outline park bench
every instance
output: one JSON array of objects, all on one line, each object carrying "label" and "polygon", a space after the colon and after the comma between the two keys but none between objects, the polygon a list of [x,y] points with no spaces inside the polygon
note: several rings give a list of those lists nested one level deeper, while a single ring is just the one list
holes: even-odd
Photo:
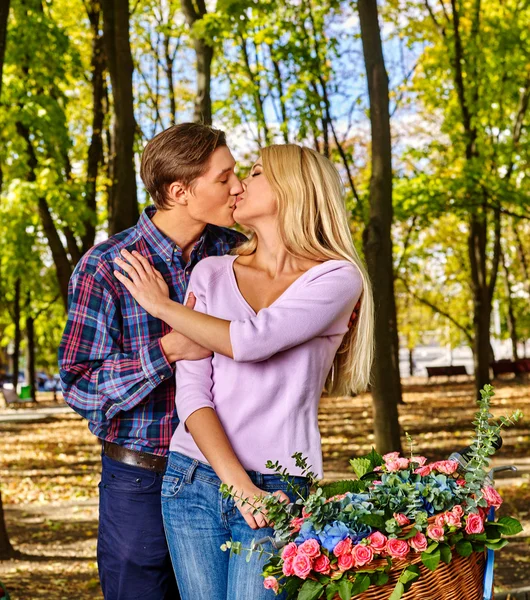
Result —
[{"label": "park bench", "polygon": [[494,377],[504,374],[519,374],[526,373],[530,372],[530,359],[521,359],[514,361],[507,359],[491,362],[491,367],[493,371]]},{"label": "park bench", "polygon": [[450,377],[455,376],[464,375],[468,375],[465,365],[447,365],[445,366],[428,366],[426,367],[428,378],[442,376]]},{"label": "park bench", "polygon": [[9,389],[2,386],[0,389],[0,396],[2,397],[4,406],[6,407],[25,404],[32,403],[34,402],[31,398],[23,399],[19,397],[14,389]]}]

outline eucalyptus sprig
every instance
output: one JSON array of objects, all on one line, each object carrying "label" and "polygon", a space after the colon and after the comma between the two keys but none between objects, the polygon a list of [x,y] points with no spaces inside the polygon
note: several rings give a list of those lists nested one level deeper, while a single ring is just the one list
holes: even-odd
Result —
[{"label": "eucalyptus sprig", "polygon": [[498,422],[492,421],[493,417],[490,411],[491,399],[495,395],[494,388],[487,383],[480,392],[481,397],[478,401],[479,407],[473,422],[475,426],[475,437],[471,447],[470,457],[465,467],[465,484],[462,490],[467,497],[467,504],[471,509],[475,509],[479,506],[485,507],[487,503],[483,498],[482,492],[491,460],[491,456],[496,452],[495,443],[498,439],[502,428],[515,424],[522,416],[522,412],[518,410],[514,411],[510,417],[501,417]]}]

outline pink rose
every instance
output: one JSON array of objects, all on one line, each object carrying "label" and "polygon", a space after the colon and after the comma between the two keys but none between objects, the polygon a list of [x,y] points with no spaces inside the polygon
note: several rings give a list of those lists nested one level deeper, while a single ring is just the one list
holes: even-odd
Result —
[{"label": "pink rose", "polygon": [[496,509],[500,508],[501,504],[502,504],[503,500],[496,490],[492,486],[487,486],[482,489],[483,496],[487,503],[489,507],[493,506]]},{"label": "pink rose", "polygon": [[484,530],[484,525],[483,518],[478,514],[473,513],[467,516],[465,531],[469,534],[481,534]]},{"label": "pink rose", "polygon": [[405,558],[409,552],[409,545],[406,540],[401,540],[393,538],[390,538],[387,543],[387,551],[390,556],[394,558]]},{"label": "pink rose", "polygon": [[343,554],[339,556],[338,561],[338,565],[340,570],[342,571],[346,571],[354,567],[354,559],[352,553],[347,553],[349,554]]},{"label": "pink rose", "polygon": [[435,521],[434,522],[436,526],[436,527],[440,527],[443,528],[446,523],[446,513],[441,513],[435,517]]},{"label": "pink rose", "polygon": [[302,509],[302,516],[303,518],[307,518],[311,516],[312,513],[308,513],[305,508],[304,506]]},{"label": "pink rose", "polygon": [[290,556],[284,560],[284,563],[282,567],[282,570],[285,576],[290,576],[294,575],[293,562],[295,557],[294,556]]},{"label": "pink rose", "polygon": [[419,475],[423,477],[426,476],[430,475],[432,469],[430,464],[425,466],[421,466],[414,470],[414,473]]},{"label": "pink rose", "polygon": [[410,461],[419,465],[419,467],[420,467],[424,466],[427,461],[427,458],[423,456],[415,456],[411,458]]},{"label": "pink rose", "polygon": [[461,518],[452,512],[448,512],[447,514],[446,512],[446,522],[449,526],[456,527],[461,527]]},{"label": "pink rose", "polygon": [[297,543],[291,542],[285,546],[282,551],[281,556],[284,560],[288,558],[293,557],[297,554],[298,548],[296,544]]},{"label": "pink rose", "polygon": [[457,461],[447,460],[442,461],[435,462],[433,466],[439,472],[447,475],[451,475],[458,470],[459,464]]},{"label": "pink rose", "polygon": [[464,511],[461,505],[456,505],[452,508],[451,512],[456,516],[459,518],[460,518],[464,515]]},{"label": "pink rose", "polygon": [[277,580],[274,576],[269,576],[264,579],[264,588],[267,589],[271,589],[277,594],[279,590],[279,584]]},{"label": "pink rose", "polygon": [[318,573],[326,575],[330,573],[330,560],[326,555],[322,554],[316,558],[313,563],[313,570]]},{"label": "pink rose", "polygon": [[407,516],[401,513],[394,513],[393,516],[394,518],[397,522],[400,527],[402,527],[410,524],[410,521]]},{"label": "pink rose", "polygon": [[399,452],[392,452],[384,455],[383,456],[383,460],[386,462],[393,460],[395,460],[399,458],[400,454]]},{"label": "pink rose", "polygon": [[304,542],[298,547],[298,553],[305,553],[308,557],[313,558],[317,557],[320,553],[321,548],[319,542],[315,539],[309,539]]},{"label": "pink rose", "polygon": [[294,518],[291,520],[290,527],[291,528],[293,532],[297,532],[300,530],[302,525],[304,521],[304,517],[297,517],[299,518]]},{"label": "pink rose", "polygon": [[464,486],[466,483],[465,479],[457,479],[456,482],[456,484],[460,486]]},{"label": "pink rose", "polygon": [[345,539],[338,542],[333,551],[333,553],[337,558],[345,554],[351,553],[352,549],[352,541],[349,537]]},{"label": "pink rose", "polygon": [[381,485],[382,483],[382,481],[380,480],[375,480],[377,481],[373,481],[373,485],[375,486],[377,485]]},{"label": "pink rose", "polygon": [[386,467],[389,472],[394,472],[408,468],[410,461],[405,458],[397,458],[397,459],[386,462]]},{"label": "pink rose", "polygon": [[358,544],[353,547],[352,554],[354,561],[355,567],[361,567],[369,563],[373,560],[374,556],[373,549],[369,546]]},{"label": "pink rose", "polygon": [[375,552],[379,554],[383,552],[386,548],[387,541],[387,537],[379,531],[376,531],[366,538],[369,542],[370,546]]},{"label": "pink rose", "polygon": [[302,579],[306,579],[310,572],[312,567],[311,560],[307,555],[303,554],[299,554],[293,558],[293,568],[294,574]]},{"label": "pink rose", "polygon": [[437,541],[443,541],[444,537],[444,528],[436,525],[429,525],[427,528],[427,536],[431,538],[432,540]]},{"label": "pink rose", "polygon": [[415,551],[422,552],[427,549],[428,543],[426,536],[422,532],[418,532],[414,537],[409,540],[410,545]]}]

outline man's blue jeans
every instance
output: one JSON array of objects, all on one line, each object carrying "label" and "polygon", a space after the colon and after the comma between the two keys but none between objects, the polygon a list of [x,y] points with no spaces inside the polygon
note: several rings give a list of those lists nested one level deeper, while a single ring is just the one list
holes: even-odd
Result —
[{"label": "man's blue jeans", "polygon": [[100,489],[98,545],[98,566],[102,590],[106,600],[178,600],[179,596],[169,555],[162,519],[160,493],[162,482],[162,474],[117,462],[103,455]]},{"label": "man's blue jeans", "polygon": [[[232,498],[224,499],[219,491],[220,480],[210,466],[175,452],[171,452],[162,487],[162,508],[164,524],[170,552],[182,600],[270,600],[275,597],[273,591],[264,589],[261,573],[268,557],[264,554],[261,559],[255,554],[247,564],[245,552],[238,556],[230,556],[230,551],[224,552],[220,548],[222,544],[231,539],[242,542],[243,548],[249,548],[253,539],[258,539],[273,534],[272,528],[250,529]],[[282,490],[294,501],[293,494],[276,475],[265,475],[255,472],[248,472],[255,486],[272,493],[277,490]],[[294,482],[301,486],[304,496],[308,493],[307,479],[299,477]],[[269,552],[274,550],[268,542],[263,549]],[[285,597],[279,594],[276,599]]]}]

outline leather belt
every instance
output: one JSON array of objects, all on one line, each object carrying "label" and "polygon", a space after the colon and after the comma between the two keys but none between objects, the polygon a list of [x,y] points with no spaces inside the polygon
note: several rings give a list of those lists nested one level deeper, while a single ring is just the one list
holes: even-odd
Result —
[{"label": "leather belt", "polygon": [[106,441],[102,441],[103,453],[111,459],[121,463],[150,470],[159,473],[164,473],[167,465],[167,457],[145,452],[133,450],[117,444]]}]

